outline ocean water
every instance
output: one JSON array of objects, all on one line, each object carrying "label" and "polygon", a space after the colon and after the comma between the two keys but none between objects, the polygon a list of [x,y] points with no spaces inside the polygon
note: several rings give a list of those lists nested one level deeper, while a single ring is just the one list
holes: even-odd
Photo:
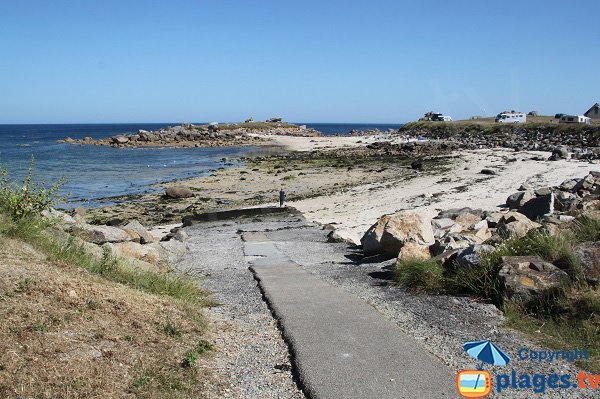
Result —
[{"label": "ocean water", "polygon": [[[56,143],[68,136],[79,139],[89,136],[96,139],[123,133],[135,132],[140,129],[155,130],[167,126],[174,126],[179,123],[141,124],[0,125],[0,165],[9,171],[11,180],[18,183],[25,177],[32,155],[35,159],[34,177],[37,182],[49,184],[63,177],[67,180],[60,193],[68,198],[65,207],[85,206],[90,207],[118,202],[118,197],[159,191],[160,187],[150,187],[153,184],[204,175],[212,169],[224,166],[220,159],[248,156],[265,150],[253,147],[207,148],[116,148],[101,146],[86,146]],[[353,124],[316,124],[307,123],[307,127],[312,127],[328,135],[348,132],[353,129],[380,129],[397,128],[401,125]]]}]

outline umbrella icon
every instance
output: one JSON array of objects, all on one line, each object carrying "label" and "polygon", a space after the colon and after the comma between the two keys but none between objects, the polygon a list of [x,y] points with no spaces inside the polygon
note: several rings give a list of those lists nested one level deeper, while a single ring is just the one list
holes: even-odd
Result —
[{"label": "umbrella icon", "polygon": [[483,367],[483,363],[486,363],[494,365],[503,366],[509,363],[510,357],[489,340],[483,340],[481,341],[474,341],[463,343],[464,350],[471,356],[477,359],[481,362],[477,369],[482,371]]}]

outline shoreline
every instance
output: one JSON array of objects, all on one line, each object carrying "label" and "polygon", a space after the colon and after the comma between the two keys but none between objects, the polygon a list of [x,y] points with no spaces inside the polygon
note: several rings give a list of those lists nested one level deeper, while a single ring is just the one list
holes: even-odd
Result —
[{"label": "shoreline", "polygon": [[[377,142],[385,141],[399,145],[407,142],[407,138],[397,135],[373,135],[352,137],[325,136],[316,138],[310,137],[270,136],[272,155],[240,158],[243,165],[214,170],[207,176],[181,179],[152,186],[164,188],[182,186],[190,188],[196,195],[191,199],[166,200],[158,193],[140,195],[128,202],[114,206],[93,208],[88,211],[98,223],[136,216],[148,218],[157,225],[179,222],[183,216],[208,212],[252,207],[277,205],[277,192],[283,187],[288,193],[288,204],[302,212],[309,221],[348,229],[360,236],[382,215],[412,208],[425,216],[431,216],[440,210],[467,206],[487,210],[498,210],[519,185],[526,182],[535,187],[554,186],[569,178],[581,177],[591,170],[600,171],[600,164],[571,160],[547,161],[551,153],[536,151],[517,151],[501,148],[450,151],[425,157],[425,170],[417,171],[410,168],[410,161],[419,157],[387,157],[367,148]],[[494,170],[495,175],[484,175],[479,172],[486,168]],[[151,212],[160,212],[161,222]]]}]

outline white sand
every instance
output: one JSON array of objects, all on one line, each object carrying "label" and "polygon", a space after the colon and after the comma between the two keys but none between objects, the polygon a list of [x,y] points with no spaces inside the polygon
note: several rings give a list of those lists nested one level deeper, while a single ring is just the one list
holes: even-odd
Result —
[{"label": "white sand", "polygon": [[[600,164],[575,161],[534,161],[527,159],[538,154],[548,158],[550,153],[534,152],[517,152],[501,149],[464,151],[461,158],[450,172],[406,181],[391,181],[387,184],[362,185],[348,191],[329,196],[296,201],[289,204],[300,210],[309,220],[324,224],[334,222],[355,232],[360,236],[382,215],[404,210],[415,210],[431,218],[441,210],[460,207],[480,208],[486,210],[498,210],[510,194],[515,193],[522,182],[527,182],[534,188],[557,185],[569,178],[582,178],[591,170],[600,171]],[[481,168],[494,168],[499,173],[493,176],[480,174]],[[506,163],[506,158],[518,158],[517,162]],[[353,138],[344,141],[351,144]],[[389,189],[384,186],[393,184]],[[297,140],[288,140],[291,144]]]},{"label": "white sand", "polygon": [[[299,137],[280,135],[255,135],[257,136],[274,141],[277,145],[281,146],[290,151],[301,151],[303,152],[317,150],[323,150],[348,147],[359,147],[371,143],[384,140],[389,141],[390,136],[383,134],[358,137],[340,137],[334,136],[312,137]],[[403,140],[395,135],[395,141]]]}]

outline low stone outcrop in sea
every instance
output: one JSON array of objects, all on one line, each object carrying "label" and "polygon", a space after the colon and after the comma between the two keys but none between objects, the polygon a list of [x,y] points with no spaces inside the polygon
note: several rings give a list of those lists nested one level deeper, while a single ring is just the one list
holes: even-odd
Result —
[{"label": "low stone outcrop in sea", "polygon": [[259,145],[269,141],[256,135],[287,135],[312,137],[321,135],[316,130],[283,122],[250,122],[238,124],[219,124],[213,123],[206,125],[183,124],[154,131],[139,130],[137,133],[121,134],[106,138],[94,140],[89,137],[79,140],[68,137],[58,141],[71,144],[80,144],[103,145],[117,147],[142,147],[159,146],[182,147],[214,147]]}]

